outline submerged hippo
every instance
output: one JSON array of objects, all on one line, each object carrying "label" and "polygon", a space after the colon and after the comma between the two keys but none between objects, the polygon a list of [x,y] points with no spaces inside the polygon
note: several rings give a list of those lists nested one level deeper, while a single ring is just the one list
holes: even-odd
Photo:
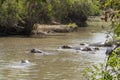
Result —
[{"label": "submerged hippo", "polygon": [[89,47],[86,47],[81,50],[83,51],[91,51],[93,50]]},{"label": "submerged hippo", "polygon": [[72,49],[72,47],[67,45],[64,45],[60,47],[63,49]]},{"label": "submerged hippo", "polygon": [[[82,46],[74,46],[64,45],[60,47],[63,49],[71,49],[76,50],[87,51],[91,51],[95,50],[95,51],[99,50],[98,45],[100,47],[104,46],[102,44],[98,44],[94,43],[96,44],[91,44],[88,46],[89,45],[85,46],[84,45]],[[90,46],[96,46],[98,47],[94,47],[94,48]]]},{"label": "submerged hippo", "polygon": [[21,60],[21,62],[22,64],[26,64],[31,63],[27,60]]},{"label": "submerged hippo", "polygon": [[86,45],[84,43],[80,43],[80,45]]},{"label": "submerged hippo", "polygon": [[89,45],[89,46],[93,46],[102,47],[111,47],[112,45],[113,44],[103,43],[92,43],[90,44]]},{"label": "submerged hippo", "polygon": [[33,48],[33,50],[32,48],[30,52],[33,53],[42,53],[44,52],[38,49]]},{"label": "submerged hippo", "polygon": [[104,47],[104,43],[99,43],[101,42],[97,43],[92,43],[88,45],[91,46],[95,46],[100,47]]},{"label": "submerged hippo", "polygon": [[72,49],[77,50],[81,50],[81,48],[79,47],[66,45],[61,46],[62,49]]},{"label": "submerged hippo", "polygon": [[100,50],[99,49],[98,47],[96,47],[92,49],[96,50]]},{"label": "submerged hippo", "polygon": [[39,54],[37,55],[44,55],[48,53],[43,51],[42,51],[38,49],[33,48],[33,49],[30,50],[31,55],[32,54],[37,54],[35,55]]}]

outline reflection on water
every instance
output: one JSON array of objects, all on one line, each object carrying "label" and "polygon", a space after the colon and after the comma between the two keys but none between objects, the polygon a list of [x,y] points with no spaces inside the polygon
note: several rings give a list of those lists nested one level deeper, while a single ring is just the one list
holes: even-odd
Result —
[{"label": "reflection on water", "polygon": [[[92,53],[84,52],[84,53],[77,51],[73,51],[67,50],[69,51],[59,50],[58,48],[63,45],[78,45],[82,42],[88,42],[88,43],[104,41],[105,39],[105,35],[102,33],[92,33],[87,30],[87,28],[80,30],[82,31],[71,33],[67,33],[63,36],[49,36],[41,38],[34,38],[16,37],[1,37],[0,40],[0,80],[82,80],[82,70],[86,67],[95,62],[100,62],[104,61],[104,56],[105,58],[104,51],[105,53],[105,48],[101,48],[101,51],[96,52]],[[51,54],[43,55],[43,56],[26,53],[27,52],[28,52],[33,48],[37,48],[49,53]],[[19,61],[23,59],[24,59],[31,60],[29,61],[33,64],[24,65],[21,65]]]}]

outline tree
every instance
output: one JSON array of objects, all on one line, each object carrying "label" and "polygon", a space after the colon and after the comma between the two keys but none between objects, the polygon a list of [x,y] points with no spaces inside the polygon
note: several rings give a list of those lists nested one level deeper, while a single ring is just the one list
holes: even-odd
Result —
[{"label": "tree", "polygon": [[[112,53],[108,55],[107,63],[106,61],[105,63],[105,67],[104,64],[100,64],[99,66],[93,65],[92,68],[86,68],[84,72],[84,77],[85,75],[87,79],[90,80],[120,80],[120,21],[119,23],[120,16],[120,12],[118,11],[119,12],[114,14],[116,18],[117,19],[112,20],[111,23],[112,27],[111,25],[111,30],[113,35],[111,35],[109,36],[113,38],[113,44],[117,46],[109,53]],[[117,3],[120,3],[120,0],[104,0],[104,8],[107,9],[112,8],[116,10],[120,10],[119,9],[120,4]],[[110,34],[110,33],[111,32],[107,33]]]},{"label": "tree", "polygon": [[0,10],[0,25],[1,29],[0,31],[1,33],[10,34],[15,34],[19,33],[19,32],[15,31],[19,28],[18,27],[22,29],[23,29],[23,28],[24,26],[24,30],[21,31],[23,32],[20,32],[20,33],[24,34],[29,35],[31,34],[32,27],[36,21],[32,16],[35,15],[33,9],[35,9],[37,3],[44,3],[47,1],[45,0],[33,0],[35,1],[31,0],[11,0],[13,1],[9,0],[0,0],[0,7],[1,5]]},{"label": "tree", "polygon": [[[73,22],[71,23],[75,23],[79,26],[82,26],[86,24],[86,21],[88,17],[92,11],[90,10],[94,10],[89,0],[11,0],[0,0],[0,29],[1,27],[0,33],[4,33],[9,35],[10,34],[17,34],[21,33],[27,35],[31,35],[32,29],[33,31],[33,26],[35,23],[48,24],[49,22],[49,25],[52,21],[53,20],[63,24],[67,24]],[[98,8],[95,9],[98,10]],[[17,30],[20,29],[22,30]],[[93,12],[94,14],[94,11]]]}]

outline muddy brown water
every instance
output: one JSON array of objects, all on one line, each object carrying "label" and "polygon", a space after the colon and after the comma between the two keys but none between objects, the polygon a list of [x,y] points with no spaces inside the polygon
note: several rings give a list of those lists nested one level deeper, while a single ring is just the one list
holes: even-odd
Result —
[{"label": "muddy brown water", "polygon": [[[104,51],[105,53],[105,48],[101,48],[101,50],[100,51],[86,52],[81,52],[78,50],[65,50],[58,48],[63,45],[68,45],[79,46],[80,43],[85,42],[89,43],[96,42],[104,42],[105,40],[105,34],[100,31],[99,31],[96,33],[91,33],[92,28],[88,28],[80,28],[78,32],[68,33],[64,33],[64,35],[60,36],[48,36],[32,37],[28,38],[24,37],[1,37],[0,40],[0,80],[84,80],[82,75],[82,71],[87,67],[95,63],[103,62],[105,57]],[[48,52],[48,54],[44,55],[34,54],[29,54],[29,51],[33,48],[37,48],[46,52]],[[22,65],[19,61],[23,59],[26,59],[30,61],[30,62],[31,63]]]}]

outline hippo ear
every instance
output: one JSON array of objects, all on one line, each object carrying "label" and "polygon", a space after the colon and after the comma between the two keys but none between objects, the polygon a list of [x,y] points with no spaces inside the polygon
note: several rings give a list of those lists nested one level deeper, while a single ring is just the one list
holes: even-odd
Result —
[{"label": "hippo ear", "polygon": [[25,63],[25,61],[23,60],[21,60],[21,63]]},{"label": "hippo ear", "polygon": [[31,52],[34,52],[35,50],[36,49],[31,49]]},{"label": "hippo ear", "polygon": [[33,48],[32,50],[29,52],[33,52]]}]

